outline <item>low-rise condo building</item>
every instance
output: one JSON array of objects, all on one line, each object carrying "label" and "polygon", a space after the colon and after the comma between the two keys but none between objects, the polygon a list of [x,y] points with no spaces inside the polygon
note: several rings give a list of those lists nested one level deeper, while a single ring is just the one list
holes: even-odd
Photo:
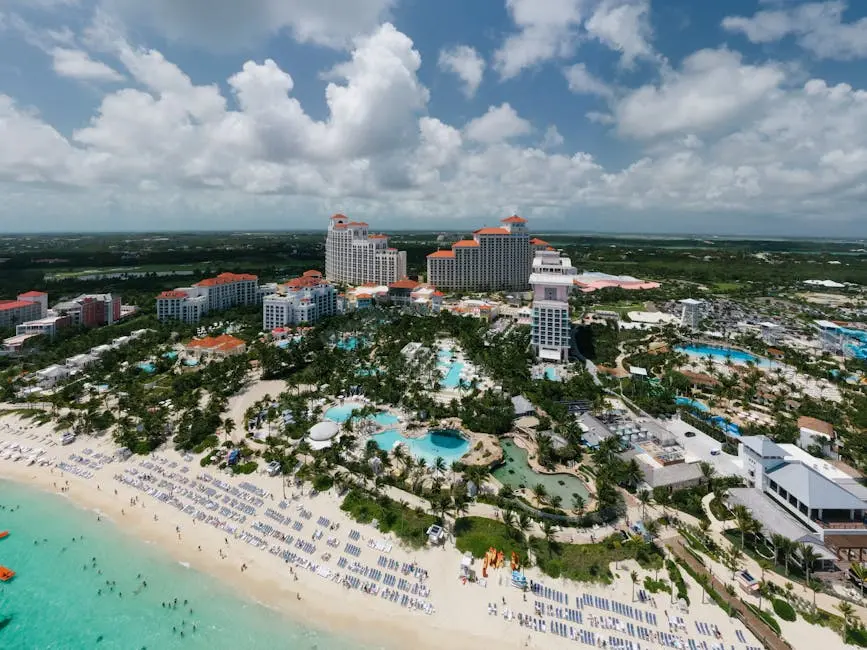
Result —
[{"label": "low-rise condo building", "polygon": [[794,445],[776,443],[765,436],[745,436],[740,439],[739,456],[746,487],[729,489],[728,503],[744,505],[762,526],[763,535],[781,534],[793,541],[810,545],[818,553],[821,563],[831,565],[838,559],[852,559],[863,562],[863,552],[867,546],[867,489],[855,479],[823,460],[814,457]]},{"label": "low-rise condo building", "polygon": [[0,300],[0,330],[14,328],[21,323],[42,318],[47,315],[47,294],[40,292],[32,291],[18,295],[17,300]]},{"label": "low-rise condo building", "polygon": [[72,324],[76,326],[82,326],[90,328],[113,324],[122,318],[121,303],[120,295],[110,294],[83,294],[74,299],[58,303],[53,307],[53,311],[61,315],[71,316]]},{"label": "low-rise condo building", "polygon": [[406,253],[389,246],[388,236],[383,234],[370,234],[368,223],[352,221],[344,215],[336,214],[330,218],[326,240],[326,278],[331,282],[354,285],[369,283],[385,285],[398,281],[406,276]]},{"label": "low-rise condo building", "polygon": [[338,314],[336,287],[323,279],[321,272],[310,270],[282,285],[278,285],[277,291],[263,299],[263,327],[267,332],[282,327],[304,323],[312,324],[324,317]]},{"label": "low-rise condo building", "polygon": [[568,257],[561,257],[557,251],[549,250],[538,250],[533,261],[533,271],[529,278],[534,294],[532,308],[531,345],[537,358],[547,361],[560,362],[568,362],[571,339],[571,327],[569,309],[569,296],[574,286],[577,271]]},{"label": "low-rise condo building", "polygon": [[213,278],[207,278],[189,287],[181,287],[171,291],[165,291],[158,295],[156,300],[157,316],[159,320],[179,320],[189,323],[198,322],[205,313],[227,309],[241,305],[254,305],[262,298],[257,285],[258,276],[247,274],[223,273]]},{"label": "low-rise condo building", "polygon": [[449,250],[439,250],[427,256],[428,281],[441,290],[452,291],[520,291],[528,289],[532,263],[534,246],[527,231],[526,220],[518,216],[512,216],[502,220],[500,227],[486,227],[474,231],[472,239],[464,239],[453,244]]}]

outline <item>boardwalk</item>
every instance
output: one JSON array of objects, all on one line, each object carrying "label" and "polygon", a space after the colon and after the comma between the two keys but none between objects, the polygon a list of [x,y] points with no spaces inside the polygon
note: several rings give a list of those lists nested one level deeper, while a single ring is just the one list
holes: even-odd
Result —
[{"label": "boardwalk", "polygon": [[675,556],[689,565],[696,574],[708,577],[713,588],[733,609],[751,632],[759,639],[768,650],[791,650],[791,646],[776,634],[767,623],[753,614],[739,598],[729,595],[724,584],[710,574],[698,560],[684,548],[682,538],[676,537],[671,540],[668,547]]}]

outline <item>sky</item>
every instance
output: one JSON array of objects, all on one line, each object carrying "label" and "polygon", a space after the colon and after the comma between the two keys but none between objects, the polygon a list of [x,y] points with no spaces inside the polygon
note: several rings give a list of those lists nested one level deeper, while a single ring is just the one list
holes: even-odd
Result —
[{"label": "sky", "polygon": [[529,219],[531,230],[867,238],[867,1],[762,0],[115,0],[0,0],[0,232],[319,229],[335,211],[368,221],[374,229],[470,230],[516,213]]}]

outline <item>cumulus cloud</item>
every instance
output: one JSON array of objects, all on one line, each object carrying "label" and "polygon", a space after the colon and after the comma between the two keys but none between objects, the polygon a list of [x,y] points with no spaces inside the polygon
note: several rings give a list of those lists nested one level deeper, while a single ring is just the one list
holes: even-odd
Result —
[{"label": "cumulus cloud", "polygon": [[456,75],[462,81],[464,94],[470,99],[474,96],[482,80],[485,68],[485,61],[474,48],[464,45],[460,45],[441,50],[438,62],[439,68]]},{"label": "cumulus cloud", "polygon": [[472,120],[465,126],[464,131],[469,139],[479,143],[492,144],[503,142],[510,139],[529,134],[532,130],[532,125],[526,120],[520,117],[513,107],[507,102],[497,107],[491,106],[485,114]]},{"label": "cumulus cloud", "polygon": [[769,43],[778,41],[790,35],[795,37],[799,45],[820,58],[847,60],[867,57],[867,16],[851,23],[844,22],[843,15],[848,5],[841,1],[817,2],[785,7],[779,9],[759,11],[751,17],[737,16],[726,17],[721,25],[730,32],[743,33],[752,43]]},{"label": "cumulus cloud", "polygon": [[579,94],[597,95],[605,98],[609,98],[613,97],[613,89],[605,82],[588,71],[586,65],[582,63],[578,63],[569,67],[564,70],[564,74],[567,80],[570,91]]},{"label": "cumulus cloud", "polygon": [[400,224],[492,217],[514,211],[549,221],[574,217],[576,210],[622,214],[633,229],[641,215],[680,214],[696,225],[702,214],[753,215],[790,220],[828,214],[858,222],[867,193],[867,92],[848,85],[797,79],[776,63],[748,64],[729,50],[702,50],[687,58],[677,70],[664,70],[659,81],[631,90],[620,87],[606,98],[608,111],[592,118],[615,126],[615,132],[632,139],[638,153],[626,167],[604,167],[590,153],[570,148],[554,124],[533,125],[508,103],[493,106],[460,129],[428,113],[429,92],[417,78],[422,59],[409,37],[386,25],[357,40],[323,84],[325,111],[321,117],[297,99],[291,68],[269,59],[245,62],[223,85],[198,83],[159,51],[134,46],[117,33],[104,32],[105,55],[121,64],[126,86],[105,93],[93,117],[66,137],[34,110],[0,94],[0,159],[0,184],[4,193],[0,222],[12,224],[14,216],[24,212],[56,229],[67,214],[66,228],[93,223],[91,215],[112,214],[114,222],[169,227],[183,214],[183,225],[230,225],[238,214],[253,214],[285,227],[301,215],[324,215],[341,208],[361,218],[400,215]]},{"label": "cumulus cloud", "polygon": [[223,0],[102,0],[102,5],[106,11],[130,24],[144,25],[155,30],[167,39],[219,51],[247,48],[286,29],[300,42],[309,42],[332,47],[348,46],[358,34],[373,30],[396,4],[398,0],[250,0],[246,2]]},{"label": "cumulus cloud", "polygon": [[101,82],[118,82],[123,80],[124,76],[103,62],[92,59],[88,53],[82,50],[58,47],[53,49],[51,53],[53,60],[53,68],[58,75],[79,80]]},{"label": "cumulus cloud", "polygon": [[660,83],[646,85],[628,93],[613,108],[619,131],[625,135],[643,138],[711,129],[737,117],[741,117],[752,107],[774,96],[785,76],[781,67],[775,64],[753,65],[743,64],[741,54],[727,50],[700,50],[685,59],[680,70],[665,73]]},{"label": "cumulus cloud", "polygon": [[650,43],[651,33],[649,20],[650,0],[506,0],[506,7],[517,31],[507,36],[494,55],[494,65],[503,79],[515,77],[522,71],[550,60],[567,58],[573,55],[582,39],[593,39],[622,54],[621,62],[628,67],[639,57],[652,58],[656,56]]}]

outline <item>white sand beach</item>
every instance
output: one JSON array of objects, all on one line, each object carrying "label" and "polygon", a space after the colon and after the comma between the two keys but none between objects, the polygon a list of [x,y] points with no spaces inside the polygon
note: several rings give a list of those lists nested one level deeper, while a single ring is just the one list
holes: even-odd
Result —
[{"label": "white sand beach", "polygon": [[[479,649],[500,648],[558,648],[605,645],[631,650],[656,646],[700,650],[745,650],[762,647],[741,622],[730,619],[714,604],[702,604],[700,587],[690,583],[691,606],[681,610],[662,592],[646,602],[633,601],[630,574],[635,565],[623,564],[614,571],[619,578],[610,586],[582,584],[548,578],[532,568],[525,571],[528,579],[542,583],[547,591],[525,594],[510,585],[510,567],[492,571],[484,585],[459,581],[461,555],[450,542],[443,549],[405,550],[396,540],[344,516],[334,491],[311,496],[308,491],[287,486],[284,502],[282,480],[261,475],[230,477],[170,450],[150,456],[107,462],[116,449],[109,439],[82,438],[67,446],[48,446],[58,438],[50,424],[40,427],[9,414],[0,418],[0,477],[64,495],[78,505],[99,512],[100,521],[113,520],[125,533],[158,545],[177,560],[225,581],[240,593],[308,625],[346,635],[374,647]],[[796,648],[843,647],[839,637],[825,628],[799,625],[789,642]],[[50,467],[2,458],[10,442],[31,448],[43,448],[56,463]],[[224,526],[219,528],[190,514],[203,511]],[[230,520],[245,510],[249,513],[243,523]],[[477,560],[473,566],[480,575],[482,566]],[[364,592],[368,583],[377,594]],[[410,564],[415,572],[400,570]],[[346,586],[347,578],[359,584]]]}]

